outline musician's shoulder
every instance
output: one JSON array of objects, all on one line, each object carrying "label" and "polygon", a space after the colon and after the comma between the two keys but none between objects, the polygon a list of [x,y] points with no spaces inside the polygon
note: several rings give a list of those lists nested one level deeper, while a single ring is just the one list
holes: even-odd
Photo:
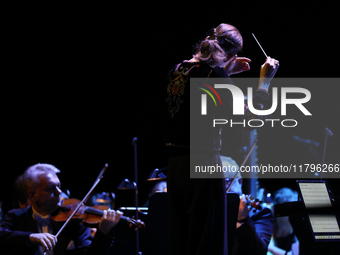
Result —
[{"label": "musician's shoulder", "polygon": [[28,206],[24,208],[19,208],[11,209],[10,212],[9,210],[7,214],[12,215],[10,214],[17,216],[19,216],[25,214],[30,210],[30,206]]},{"label": "musician's shoulder", "polygon": [[272,210],[266,207],[264,207],[260,210],[256,210],[255,212],[251,211],[249,215],[252,219],[253,220],[257,220],[265,218],[270,219],[274,219],[273,213]]}]

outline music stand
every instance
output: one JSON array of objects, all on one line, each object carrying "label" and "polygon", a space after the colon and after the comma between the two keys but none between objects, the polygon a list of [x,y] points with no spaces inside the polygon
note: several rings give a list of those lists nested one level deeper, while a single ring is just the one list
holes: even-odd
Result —
[{"label": "music stand", "polygon": [[[332,229],[327,230],[328,226],[321,226],[326,222],[321,217],[321,221],[315,221],[315,218],[309,216],[318,216],[327,215],[334,216],[333,221],[336,220],[338,224],[340,220],[335,217],[339,214],[334,206],[330,191],[325,181],[321,181],[315,180],[309,181],[297,180],[298,186],[303,205],[301,209],[300,214],[290,215],[289,220],[300,243],[301,254],[306,255],[321,255],[325,254],[334,255],[340,251],[340,233],[335,230],[336,226],[330,226]],[[330,207],[325,205],[324,196],[321,200],[321,195],[323,188],[329,197]],[[323,200],[322,204],[318,205],[318,196],[320,196],[320,201]],[[312,193],[316,191],[316,194],[308,194],[308,187]],[[318,192],[315,187],[320,188]],[[308,200],[312,197],[312,201]],[[310,206],[314,203],[315,206]]]}]

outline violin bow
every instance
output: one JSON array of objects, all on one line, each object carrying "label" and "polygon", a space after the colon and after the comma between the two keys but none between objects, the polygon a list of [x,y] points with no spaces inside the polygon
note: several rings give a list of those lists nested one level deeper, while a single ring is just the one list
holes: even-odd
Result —
[{"label": "violin bow", "polygon": [[231,187],[236,179],[238,174],[240,171],[240,170],[245,164],[255,147],[257,142],[257,140],[255,140],[252,145],[248,153],[247,154],[247,155],[242,164],[239,168],[232,180],[226,192],[229,192]]},{"label": "violin bow", "polygon": [[105,164],[104,168],[101,171],[95,182],[87,194],[72,213],[62,227],[61,227],[56,235],[57,238],[63,230],[75,214],[82,205],[84,205],[87,200],[91,194],[102,178],[104,173],[108,166],[108,164]]},{"label": "violin bow", "polygon": [[101,171],[98,176],[96,180],[97,181],[99,179],[103,178],[103,175],[107,168],[108,168],[108,164],[106,163]]},{"label": "violin bow", "polygon": [[[98,184],[97,181],[99,182],[103,177],[104,172],[105,172],[108,167],[108,164],[106,163],[96,179],[96,182],[95,180],[94,185],[97,185]],[[85,203],[86,203],[89,196],[90,196],[89,192],[85,198],[87,198],[83,201],[85,205]]]}]

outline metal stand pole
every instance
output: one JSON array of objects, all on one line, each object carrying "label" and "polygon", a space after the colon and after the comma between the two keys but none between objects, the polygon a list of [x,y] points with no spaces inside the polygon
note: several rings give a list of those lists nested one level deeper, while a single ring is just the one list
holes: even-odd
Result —
[{"label": "metal stand pole", "polygon": [[[138,177],[137,160],[137,139],[135,136],[132,141],[132,145],[134,146],[134,150],[135,164],[135,184],[136,182],[135,191],[135,197],[136,211],[136,215],[135,217],[137,221],[138,217]],[[139,230],[137,227],[136,234],[136,247],[137,253],[135,254],[140,254],[139,251]]]}]

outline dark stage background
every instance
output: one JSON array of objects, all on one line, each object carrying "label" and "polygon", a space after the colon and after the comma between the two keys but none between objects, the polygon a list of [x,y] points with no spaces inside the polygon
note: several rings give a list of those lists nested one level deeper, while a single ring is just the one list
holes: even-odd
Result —
[{"label": "dark stage background", "polygon": [[[61,170],[60,178],[64,189],[69,189],[72,197],[82,198],[91,186],[104,164],[110,164],[106,174],[96,191],[111,191],[116,193],[118,203],[122,205],[133,204],[133,194],[121,193],[115,189],[124,178],[134,179],[134,149],[131,143],[133,138],[137,136],[140,206],[146,202],[152,185],[145,180],[153,169],[166,167],[166,160],[162,140],[162,114],[165,101],[165,76],[171,67],[182,60],[191,58],[193,44],[205,37],[208,30],[222,22],[234,24],[244,37],[244,51],[238,55],[252,58],[251,71],[236,76],[243,77],[257,77],[265,57],[252,37],[252,31],[256,35],[268,55],[281,61],[277,77],[339,77],[338,16],[335,5],[322,6],[322,1],[316,6],[311,2],[304,4],[296,0],[293,5],[272,2],[268,4],[235,4],[225,1],[192,2],[160,1],[153,3],[124,1],[124,3],[105,4],[93,3],[42,4],[22,3],[11,4],[3,8],[5,15],[2,34],[3,69],[2,102],[2,165],[0,181],[0,197],[5,211],[11,208],[12,186],[15,178],[29,166],[39,162],[53,164]],[[315,158],[307,151],[311,149],[291,138],[295,135],[318,142],[320,146],[315,149],[322,159],[325,127],[329,127],[335,136],[328,139],[326,163],[339,163],[340,125],[339,89],[330,93],[320,83],[320,90],[312,94],[311,107],[320,119],[284,133],[266,134],[260,133],[260,137],[271,137],[259,142],[259,161],[283,164],[294,156],[299,163],[311,163]],[[263,185],[271,192],[283,186],[294,186],[294,180],[262,180]],[[333,192],[339,195],[339,180],[331,180]]]}]

